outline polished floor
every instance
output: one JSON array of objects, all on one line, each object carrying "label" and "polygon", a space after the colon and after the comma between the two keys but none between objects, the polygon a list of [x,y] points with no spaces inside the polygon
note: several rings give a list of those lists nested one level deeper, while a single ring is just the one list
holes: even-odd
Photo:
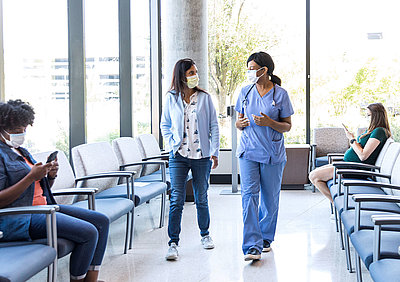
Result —
[{"label": "polished floor", "polygon": [[[329,202],[319,193],[313,193],[309,190],[299,191],[282,191],[276,238],[272,245],[272,251],[262,255],[262,260],[253,263],[245,262],[241,251],[242,231],[241,208],[241,197],[237,195],[220,195],[220,191],[231,187],[214,185],[209,190],[209,200],[211,216],[210,234],[214,240],[216,248],[212,250],[204,250],[201,245],[199,231],[197,225],[195,204],[186,203],[184,210],[180,245],[178,249],[180,257],[178,261],[169,262],[164,259],[168,243],[167,227],[157,228],[159,217],[159,198],[139,207],[136,212],[134,248],[124,255],[123,249],[125,218],[111,224],[111,231],[106,254],[99,278],[108,282],[121,281],[238,281],[317,281],[338,281],[342,282],[356,281],[356,275],[347,271],[344,251],[340,249],[339,237],[335,230],[334,221],[330,219]],[[58,281],[68,281],[68,258],[64,258],[59,261],[59,270]],[[45,281],[46,275],[44,270],[29,281]],[[366,269],[362,269],[364,281],[372,281]]]}]

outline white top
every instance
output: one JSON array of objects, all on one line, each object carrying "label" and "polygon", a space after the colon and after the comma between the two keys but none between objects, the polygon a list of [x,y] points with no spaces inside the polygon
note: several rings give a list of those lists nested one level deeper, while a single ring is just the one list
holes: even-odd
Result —
[{"label": "white top", "polygon": [[197,91],[191,95],[189,105],[183,99],[184,107],[184,128],[183,139],[181,145],[178,150],[179,154],[184,157],[191,159],[202,159],[202,153],[200,147],[199,133],[198,131],[196,109],[197,111]]}]

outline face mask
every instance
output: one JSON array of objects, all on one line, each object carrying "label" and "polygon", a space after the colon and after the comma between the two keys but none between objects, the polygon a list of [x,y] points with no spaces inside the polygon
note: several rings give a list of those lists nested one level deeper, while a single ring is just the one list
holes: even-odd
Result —
[{"label": "face mask", "polygon": [[193,88],[197,86],[198,86],[199,82],[199,79],[198,74],[185,78],[187,79],[187,85],[189,88]]},{"label": "face mask", "polygon": [[257,71],[261,70],[263,68],[261,68],[257,70],[249,70],[247,71],[247,75],[249,82],[254,84],[254,82],[255,84],[258,80],[263,74],[261,76],[257,77]]},{"label": "face mask", "polygon": [[25,140],[26,132],[18,134],[11,134],[5,131],[10,136],[10,140],[7,140],[2,134],[3,139],[5,140],[6,144],[14,148],[18,148],[23,144]]}]

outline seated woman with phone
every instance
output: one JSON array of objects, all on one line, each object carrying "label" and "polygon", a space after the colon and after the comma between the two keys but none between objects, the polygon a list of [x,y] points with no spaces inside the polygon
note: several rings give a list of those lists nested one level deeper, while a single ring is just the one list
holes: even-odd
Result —
[{"label": "seated woman with phone", "polygon": [[[56,204],[50,189],[57,175],[58,169],[57,152],[50,153],[46,164],[37,163],[26,149],[21,147],[24,142],[27,126],[33,124],[34,118],[34,110],[30,105],[19,100],[11,100],[6,103],[0,102],[0,208]],[[99,270],[104,254],[107,242],[109,226],[109,219],[101,213],[94,211],[66,205],[59,205],[60,209],[56,214],[57,232],[58,236],[74,242],[75,247],[70,257],[70,281],[97,281]],[[3,236],[0,241],[13,241],[46,238],[46,218],[44,214],[33,214],[31,215],[13,215],[0,217],[0,228],[3,232]]]},{"label": "seated woman with phone", "polygon": [[[391,133],[386,111],[384,107],[381,103],[374,103],[367,106],[367,115],[370,119],[370,123],[368,129],[362,134],[356,138],[353,133],[350,132],[344,124],[343,125],[346,135],[350,143],[350,147],[345,153],[343,161],[365,163],[370,164],[374,164],[387,139],[391,136]],[[334,167],[330,164],[328,164],[311,171],[309,177],[310,181],[314,184],[317,189],[332,202],[333,202],[329,189],[326,182],[333,178]]]}]

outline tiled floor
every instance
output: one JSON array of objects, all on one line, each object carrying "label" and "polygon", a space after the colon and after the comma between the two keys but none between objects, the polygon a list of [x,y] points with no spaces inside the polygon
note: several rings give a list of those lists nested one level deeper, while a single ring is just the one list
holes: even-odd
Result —
[{"label": "tiled floor", "polygon": [[[189,203],[185,204],[179,253],[180,257],[178,261],[170,262],[164,259],[168,243],[167,227],[157,228],[159,217],[159,200],[154,200],[138,208],[136,214],[134,248],[123,256],[125,218],[111,224],[111,231],[106,254],[99,279],[110,282],[117,281],[232,281],[319,281],[356,281],[356,275],[347,271],[344,251],[340,249],[339,237],[335,230],[334,221],[330,219],[329,202],[318,192],[314,194],[310,191],[282,191],[276,238],[272,245],[272,251],[262,255],[262,260],[254,263],[244,262],[241,250],[242,233],[241,200],[240,195],[219,195],[221,190],[228,187],[214,185],[210,188],[209,196],[211,219],[210,235],[214,238],[216,248],[212,250],[205,250],[201,248],[199,231],[197,225],[195,205]],[[64,258],[59,261],[59,281],[68,281],[68,258]],[[46,274],[44,271],[30,281],[45,281]],[[363,268],[363,281],[371,281],[368,272]]]}]

